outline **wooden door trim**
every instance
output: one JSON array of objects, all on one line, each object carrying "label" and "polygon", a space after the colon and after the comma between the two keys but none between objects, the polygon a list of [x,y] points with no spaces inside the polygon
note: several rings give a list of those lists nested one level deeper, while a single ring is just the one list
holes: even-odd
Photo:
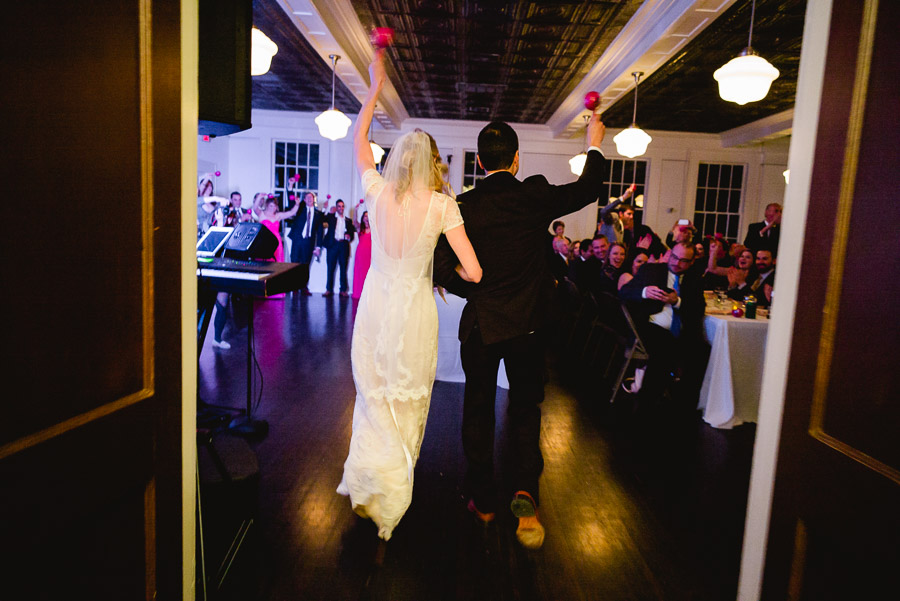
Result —
[{"label": "wooden door trim", "polygon": [[153,156],[152,73],[152,0],[139,0],[139,76],[141,160],[141,170],[142,306],[142,389],[29,435],[0,446],[0,460],[20,452],[60,435],[155,396],[155,339],[154,252],[153,235],[154,231]]},{"label": "wooden door trim", "polygon": [[895,482],[900,484],[900,471],[886,464],[825,432],[824,425],[828,388],[831,378],[831,368],[841,295],[858,165],[858,156],[862,135],[878,11],[878,0],[867,0],[864,4],[846,140],[832,247],[821,330],[819,349],[808,432],[815,439]]}]

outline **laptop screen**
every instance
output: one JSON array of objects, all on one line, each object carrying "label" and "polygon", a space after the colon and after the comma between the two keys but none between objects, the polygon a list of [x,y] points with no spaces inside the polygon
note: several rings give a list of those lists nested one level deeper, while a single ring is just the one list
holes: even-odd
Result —
[{"label": "laptop screen", "polygon": [[213,257],[218,255],[232,233],[234,228],[230,227],[211,227],[198,242],[196,249],[198,257]]}]

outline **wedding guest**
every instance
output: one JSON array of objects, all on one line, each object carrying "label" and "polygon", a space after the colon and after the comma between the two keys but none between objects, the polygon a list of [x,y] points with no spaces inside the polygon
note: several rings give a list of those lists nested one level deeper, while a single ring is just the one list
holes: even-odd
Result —
[{"label": "wedding guest", "polygon": [[344,200],[338,199],[334,205],[335,212],[327,215],[325,221],[327,228],[323,242],[327,252],[327,275],[326,290],[323,296],[329,297],[334,295],[335,275],[336,268],[340,273],[340,296],[345,298],[350,296],[347,270],[351,243],[356,230],[350,218],[344,215]]},{"label": "wedding guest", "polygon": [[604,207],[600,209],[597,233],[606,236],[609,241],[623,242],[623,225],[619,215],[620,205],[631,197],[636,186],[632,185],[622,195],[617,198],[610,198],[608,204]]},{"label": "wedding guest", "polygon": [[775,276],[775,266],[776,260],[773,252],[768,249],[761,249],[756,251],[756,260],[755,265],[757,273],[757,278],[750,284],[750,291],[756,298],[759,307],[767,308],[771,304],[772,292],[774,288]]},{"label": "wedding guest", "polygon": [[631,262],[620,275],[617,284],[617,288],[620,289],[627,283],[632,280],[642,265],[648,262],[649,258],[650,258],[647,249],[638,249],[631,258]]},{"label": "wedding guest", "polygon": [[778,203],[771,203],[766,206],[764,214],[764,221],[750,224],[743,244],[754,252],[762,249],[770,250],[773,254],[776,253],[780,237],[780,227],[782,216],[782,206]]}]

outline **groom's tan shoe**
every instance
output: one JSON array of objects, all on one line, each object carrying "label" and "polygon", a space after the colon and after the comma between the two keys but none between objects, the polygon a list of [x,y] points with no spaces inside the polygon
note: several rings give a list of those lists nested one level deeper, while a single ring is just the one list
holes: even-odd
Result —
[{"label": "groom's tan shoe", "polygon": [[538,549],[542,546],[545,536],[545,530],[539,520],[537,508],[532,496],[527,491],[518,491],[514,496],[511,506],[512,513],[519,519],[516,536],[520,544],[527,549]]}]

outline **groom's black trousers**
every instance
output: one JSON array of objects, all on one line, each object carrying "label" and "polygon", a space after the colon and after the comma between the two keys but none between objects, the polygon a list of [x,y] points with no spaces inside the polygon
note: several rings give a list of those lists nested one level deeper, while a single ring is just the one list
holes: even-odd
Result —
[{"label": "groom's black trousers", "polygon": [[461,347],[461,360],[466,377],[462,433],[463,446],[468,465],[466,476],[466,492],[473,498],[478,509],[483,512],[496,512],[497,492],[494,482],[494,442],[497,375],[500,361],[504,359],[509,386],[505,447],[512,470],[503,480],[511,487],[510,494],[524,489],[538,502],[538,481],[543,468],[543,460],[540,448],[540,404],[544,397],[545,353],[545,340],[539,333],[532,333],[489,345],[483,343],[479,329],[475,327]]}]

